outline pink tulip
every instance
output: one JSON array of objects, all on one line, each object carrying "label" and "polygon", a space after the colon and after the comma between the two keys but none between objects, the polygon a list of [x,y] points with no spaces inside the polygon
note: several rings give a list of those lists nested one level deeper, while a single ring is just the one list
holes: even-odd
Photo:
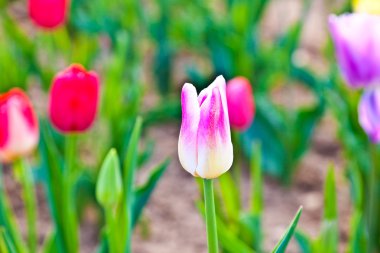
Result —
[{"label": "pink tulip", "polygon": [[35,24],[43,28],[50,29],[56,28],[64,23],[66,18],[68,6],[68,0],[28,0],[29,16],[33,20]]},{"label": "pink tulip", "polygon": [[60,131],[64,133],[82,132],[90,128],[94,121],[97,111],[99,99],[99,80],[97,74],[92,71],[87,72],[80,64],[73,64],[68,68],[55,76],[50,93],[49,110],[50,119],[54,126]]},{"label": "pink tulip", "polygon": [[355,88],[368,87],[373,85],[377,85],[380,81],[380,49],[378,45],[380,44],[380,17],[378,16],[359,13],[352,14],[344,14],[339,16],[331,15],[329,18],[329,28],[335,47],[336,56],[341,72],[347,83],[350,87]]},{"label": "pink tulip", "polygon": [[5,162],[9,162],[28,154],[35,149],[39,140],[39,132],[38,121],[30,101],[26,94],[22,90],[15,88],[4,94],[0,94],[0,161]]},{"label": "pink tulip", "polygon": [[251,86],[249,82],[246,78],[242,77],[236,77],[228,82],[226,91],[229,116],[231,126],[239,131],[243,131],[250,127],[254,118],[255,110],[254,98]]},{"label": "pink tulip", "polygon": [[182,106],[182,122],[179,139],[178,148],[179,158],[184,169],[193,175],[209,179],[216,178],[230,169],[233,161],[233,148],[231,140],[230,128],[226,97],[226,87],[224,77],[218,76],[215,81],[200,93],[198,97],[195,87],[191,84],[187,83],[183,86],[181,98]]}]

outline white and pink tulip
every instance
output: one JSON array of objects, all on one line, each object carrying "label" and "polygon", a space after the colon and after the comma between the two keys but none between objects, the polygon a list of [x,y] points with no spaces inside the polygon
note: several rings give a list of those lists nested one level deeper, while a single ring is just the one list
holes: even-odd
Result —
[{"label": "white and pink tulip", "polygon": [[0,94],[0,162],[10,162],[33,151],[37,145],[39,140],[39,130],[37,118],[30,101],[26,94],[21,89],[15,88],[4,94]]},{"label": "white and pink tulip", "polygon": [[214,82],[205,89],[200,92],[199,97],[193,84],[187,83],[183,86],[181,97],[182,109],[182,122],[178,145],[179,159],[184,169],[193,175],[208,179],[216,178],[230,169],[233,161],[233,148],[231,140],[230,126],[229,119],[226,96],[226,84],[223,77],[219,75]]}]

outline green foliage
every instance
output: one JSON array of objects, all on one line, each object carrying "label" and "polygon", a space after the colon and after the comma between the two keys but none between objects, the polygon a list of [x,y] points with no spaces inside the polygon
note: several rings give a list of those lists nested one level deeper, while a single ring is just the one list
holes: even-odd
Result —
[{"label": "green foliage", "polygon": [[[261,145],[255,142],[252,148],[253,152],[253,156],[250,162],[250,167],[251,191],[250,198],[251,202],[248,211],[244,209],[240,199],[239,189],[240,185],[240,179],[235,177],[237,175],[230,173],[226,173],[219,178],[219,187],[216,192],[216,197],[217,229],[219,238],[219,242],[224,252],[232,253],[239,252],[245,253],[264,252],[262,247],[264,238],[262,223],[262,218],[264,210],[263,195],[263,181],[261,165]],[[301,214],[303,208],[300,208],[291,224],[273,251],[274,252],[285,252],[286,247],[294,232]],[[204,214],[204,204],[198,201],[198,207],[201,213]],[[235,170],[242,168],[234,167]]]},{"label": "green foliage", "polygon": [[302,206],[297,212],[293,220],[289,226],[287,230],[272,252],[273,253],[284,253],[286,250],[288,244],[293,235],[297,225],[302,212]]},{"label": "green foliage", "polygon": [[331,253],[338,252],[339,235],[338,226],[337,199],[336,188],[335,173],[332,165],[327,172],[325,184],[324,189],[324,213],[323,217],[321,230],[319,236],[314,240],[309,237],[305,234],[299,231],[296,232],[295,237],[299,245],[300,249],[302,253],[323,253],[321,252]]}]

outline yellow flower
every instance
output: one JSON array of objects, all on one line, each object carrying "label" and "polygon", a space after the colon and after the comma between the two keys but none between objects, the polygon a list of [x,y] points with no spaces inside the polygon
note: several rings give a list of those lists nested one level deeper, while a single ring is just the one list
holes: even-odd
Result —
[{"label": "yellow flower", "polygon": [[380,14],[380,0],[353,0],[352,2],[354,11],[356,12],[374,14]]}]

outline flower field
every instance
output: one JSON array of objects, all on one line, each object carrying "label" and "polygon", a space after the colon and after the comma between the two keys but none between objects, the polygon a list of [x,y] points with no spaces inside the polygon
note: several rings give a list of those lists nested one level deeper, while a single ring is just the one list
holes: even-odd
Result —
[{"label": "flower field", "polygon": [[0,0],[0,141],[0,253],[153,253],[197,252],[220,253],[299,252],[303,253],[380,252],[380,148],[380,0],[249,0],[201,1],[171,0],[149,1],[123,0]]}]

